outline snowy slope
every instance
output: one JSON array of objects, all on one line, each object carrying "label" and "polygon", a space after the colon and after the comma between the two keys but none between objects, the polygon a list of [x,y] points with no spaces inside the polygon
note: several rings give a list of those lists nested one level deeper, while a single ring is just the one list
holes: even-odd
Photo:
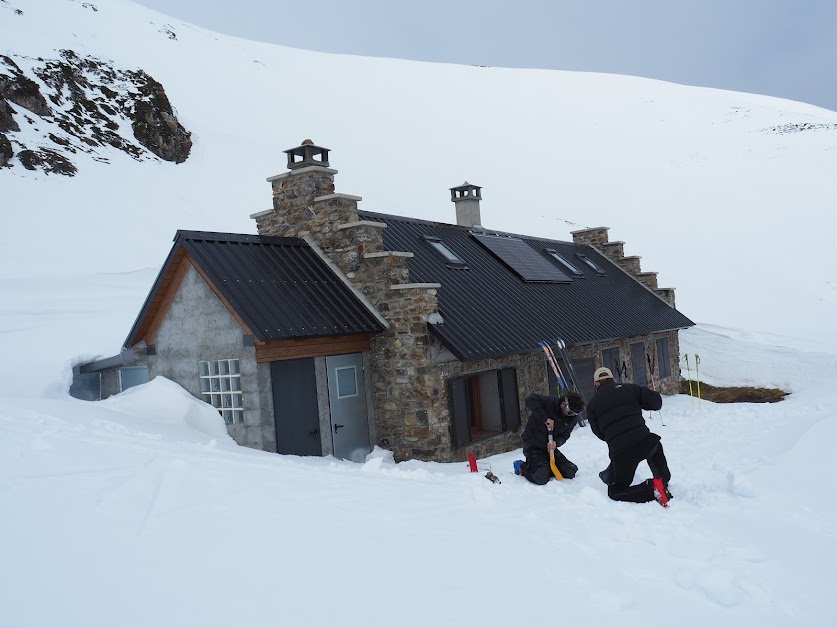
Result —
[{"label": "snowy slope", "polygon": [[[837,368],[837,337],[828,331],[837,309],[834,272],[826,239],[834,225],[837,114],[799,103],[618,76],[464,67],[318,54],[223,37],[168,18],[123,0],[0,0],[0,54],[53,58],[61,48],[107,60],[122,68],[142,68],[161,82],[195,144],[186,163],[138,162],[117,151],[108,152],[109,165],[81,155],[75,178],[0,168],[0,342],[5,358],[0,365],[0,623],[4,628],[196,626],[527,626],[546,621],[575,626],[831,626],[837,515],[826,489],[837,426],[831,379]],[[660,271],[660,286],[676,285],[679,308],[702,325],[682,334],[682,352],[701,355],[701,378],[712,385],[776,385],[793,393],[781,404],[728,406],[672,396],[650,424],[662,437],[673,473],[671,509],[609,502],[596,473],[606,465],[606,448],[587,430],[577,430],[562,450],[581,467],[577,479],[535,488],[509,472],[519,450],[479,462],[503,480],[495,486],[462,464],[391,463],[383,453],[361,465],[336,460],[279,456],[238,447],[227,437],[216,413],[162,378],[100,404],[67,398],[71,361],[118,351],[178,228],[254,232],[249,215],[271,204],[266,177],[284,170],[284,150],[308,137],[332,149],[339,191],[364,196],[363,208],[451,222],[454,215],[447,189],[467,179],[484,187],[483,222],[493,228],[569,239],[569,221],[586,226],[608,225],[629,254],[643,255],[643,269]]]},{"label": "snowy slope", "polygon": [[20,55],[55,57],[61,48],[109,60],[122,68],[142,68],[162,83],[184,126],[193,133],[193,154],[185,164],[138,162],[113,151],[110,165],[79,159],[80,173],[72,179],[30,173],[19,167],[0,171],[7,225],[0,237],[3,276],[123,272],[160,266],[177,228],[254,232],[249,214],[270,207],[270,190],[264,178],[285,170],[283,150],[310,138],[330,148],[339,191],[364,196],[363,208],[452,222],[454,214],[447,189],[466,180],[484,186],[483,223],[493,228],[565,238],[576,225],[611,227],[611,239],[626,241],[626,253],[643,256],[643,270],[659,272],[660,287],[676,286],[679,308],[696,321],[757,330],[784,331],[791,320],[797,333],[816,339],[837,313],[837,279],[828,255],[837,191],[837,113],[785,100],[620,76],[549,71],[495,69],[319,54],[224,37],[168,18],[127,1],[6,0],[24,11],[19,17],[0,5],[0,49]]}]

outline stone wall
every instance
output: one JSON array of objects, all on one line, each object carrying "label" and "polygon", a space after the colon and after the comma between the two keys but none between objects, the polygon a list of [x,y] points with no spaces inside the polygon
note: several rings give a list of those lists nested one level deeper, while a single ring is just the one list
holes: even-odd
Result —
[{"label": "stone wall", "polygon": [[681,377],[679,358],[679,336],[677,330],[655,334],[626,338],[606,343],[598,343],[571,348],[572,359],[594,358],[596,368],[603,366],[613,369],[612,365],[602,365],[601,354],[602,350],[618,347],[621,358],[625,361],[628,371],[627,381],[631,382],[635,381],[631,358],[631,345],[640,342],[644,343],[646,352],[650,353],[655,350],[657,339],[667,338],[669,345],[670,366],[671,376],[660,379],[659,374],[659,365],[656,365],[654,376],[657,390],[664,395],[673,395],[679,393],[679,384]]},{"label": "stone wall", "polygon": [[657,284],[657,272],[641,272],[641,256],[625,256],[624,249],[624,242],[620,241],[609,242],[608,237],[609,227],[594,227],[571,232],[574,242],[591,246],[617,265],[625,272],[673,307],[675,306],[675,292],[673,288],[659,288]]},{"label": "stone wall", "polygon": [[445,429],[445,437],[436,459],[443,461],[454,461],[465,460],[470,452],[480,458],[510,451],[521,447],[521,433],[525,426],[529,413],[524,404],[526,397],[535,392],[543,394],[549,394],[546,360],[542,351],[537,353],[512,355],[501,358],[467,362],[452,360],[437,363],[434,367],[442,381],[446,383],[451,379],[488,371],[511,368],[516,370],[520,419],[520,427],[485,439],[476,441],[458,449],[454,448],[451,432],[452,424],[450,390],[447,385],[443,385],[435,402],[434,412],[440,424]]}]

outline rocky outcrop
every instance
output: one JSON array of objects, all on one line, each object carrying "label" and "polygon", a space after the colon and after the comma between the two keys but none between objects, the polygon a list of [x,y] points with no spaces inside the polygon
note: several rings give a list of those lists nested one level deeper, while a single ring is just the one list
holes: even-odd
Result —
[{"label": "rocky outcrop", "polygon": [[4,133],[10,131],[18,131],[21,129],[14,118],[12,109],[6,100],[0,97],[0,133]]},{"label": "rocky outcrop", "polygon": [[0,97],[25,109],[39,116],[49,116],[51,111],[37,84],[26,76],[12,59],[7,56],[0,56],[0,60],[7,68],[7,74],[0,74]]},{"label": "rocky outcrop", "polygon": [[[109,162],[109,155],[101,148],[114,148],[139,161],[157,159],[181,164],[188,158],[192,146],[191,135],[179,122],[162,85],[143,70],[125,70],[93,57],[82,57],[70,50],[62,50],[59,59],[36,60],[20,57],[0,56],[0,132],[5,134],[1,155],[11,152],[2,165],[13,166],[19,161],[25,168],[72,176],[77,170],[72,157],[79,153],[93,154],[98,161]],[[26,129],[25,140],[15,134]]]},{"label": "rocky outcrop", "polygon": [[42,148],[36,151],[27,149],[20,152],[17,156],[23,166],[29,170],[41,170],[49,174],[53,173],[71,176],[76,175],[77,169],[74,164],[61,154],[49,148]]},{"label": "rocky outcrop", "polygon": [[2,133],[0,133],[0,168],[7,166],[10,160],[13,155],[13,152],[11,144],[7,137]]},{"label": "rocky outcrop", "polygon": [[140,143],[162,159],[179,163],[184,162],[189,155],[192,144],[190,135],[178,121],[173,111],[162,85],[144,72],[140,71],[134,74],[140,86],[140,98],[136,103],[133,113],[133,120],[132,128],[135,136]]}]

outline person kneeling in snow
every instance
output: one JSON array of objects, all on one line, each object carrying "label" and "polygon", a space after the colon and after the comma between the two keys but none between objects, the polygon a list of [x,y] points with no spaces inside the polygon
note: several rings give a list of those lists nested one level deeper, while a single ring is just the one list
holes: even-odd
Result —
[{"label": "person kneeling in snow", "polygon": [[[540,485],[546,484],[553,476],[550,466],[549,452],[553,450],[556,466],[564,478],[573,478],[579,469],[556,448],[566,443],[579,419],[579,414],[584,408],[584,401],[580,395],[570,391],[566,396],[558,398],[534,393],[525,399],[525,404],[531,413],[522,435],[523,449],[526,459],[522,464],[517,464],[516,473],[525,477],[531,482]],[[549,432],[553,433],[553,442],[549,442]]]},{"label": "person kneeling in snow", "polygon": [[587,408],[587,416],[591,429],[596,436],[607,443],[611,465],[599,475],[608,485],[608,495],[612,500],[640,503],[652,501],[656,499],[652,479],[630,486],[640,461],[646,460],[654,478],[661,478],[667,498],[671,498],[668,486],[671,476],[661,442],[660,437],[649,430],[641,410],[660,410],[663,400],[659,393],[646,387],[628,383],[615,383],[611,370],[602,366],[594,372],[594,384],[597,389]]}]

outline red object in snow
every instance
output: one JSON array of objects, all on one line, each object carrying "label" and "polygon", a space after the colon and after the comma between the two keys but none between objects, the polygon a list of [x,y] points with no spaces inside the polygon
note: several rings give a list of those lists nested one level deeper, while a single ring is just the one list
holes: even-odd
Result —
[{"label": "red object in snow", "polygon": [[474,473],[478,471],[477,463],[475,455],[472,453],[473,454],[469,454],[468,458],[469,466],[471,472]]},{"label": "red object in snow", "polygon": [[655,498],[663,507],[668,508],[668,503],[669,499],[666,493],[664,485],[662,479],[658,478],[654,478],[652,481],[652,485],[654,489],[654,494]]}]

